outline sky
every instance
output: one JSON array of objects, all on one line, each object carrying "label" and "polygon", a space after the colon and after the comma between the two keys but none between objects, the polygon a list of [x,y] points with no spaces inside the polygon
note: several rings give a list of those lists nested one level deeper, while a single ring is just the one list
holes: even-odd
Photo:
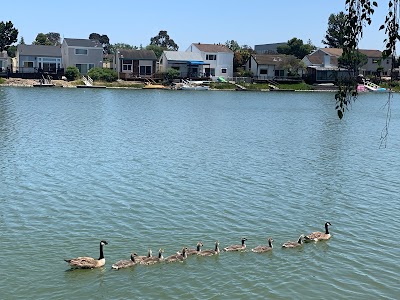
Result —
[{"label": "sky", "polygon": [[[228,40],[235,40],[241,45],[253,46],[260,44],[285,42],[294,37],[302,39],[305,44],[309,39],[316,47],[325,47],[321,42],[325,35],[330,14],[345,10],[345,0],[281,0],[277,1],[265,0],[198,1],[190,0],[154,0],[148,1],[126,0],[107,1],[101,0],[71,0],[65,1],[43,0],[23,0],[18,2],[4,1],[0,6],[0,21],[11,21],[19,32],[18,43],[22,36],[26,44],[31,44],[39,33],[57,32],[64,38],[88,38],[91,33],[107,34],[111,44],[122,43],[137,46],[147,46],[150,42],[150,38],[158,35],[160,30],[165,30],[178,46],[179,50],[184,51],[193,43],[224,43]],[[364,36],[359,45],[359,49],[384,49],[384,33],[378,30],[387,13],[387,1],[378,1],[381,5],[376,11],[372,20],[372,25],[365,29]]]}]

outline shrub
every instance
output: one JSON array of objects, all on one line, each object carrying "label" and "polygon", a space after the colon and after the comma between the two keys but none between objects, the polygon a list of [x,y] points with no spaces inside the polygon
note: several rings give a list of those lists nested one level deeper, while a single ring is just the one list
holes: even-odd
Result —
[{"label": "shrub", "polygon": [[0,77],[0,84],[2,84],[6,81],[4,79]]},{"label": "shrub", "polygon": [[73,66],[70,66],[69,68],[68,66],[64,74],[68,81],[72,81],[78,79],[80,77],[80,73],[78,68]]},{"label": "shrub", "polygon": [[170,82],[172,82],[174,79],[179,77],[180,73],[178,70],[172,68],[168,68],[164,74],[165,79]]},{"label": "shrub", "polygon": [[98,68],[93,68],[89,70],[88,75],[89,76],[95,81],[101,81],[112,82],[117,80],[117,72],[113,70],[97,67]]}]

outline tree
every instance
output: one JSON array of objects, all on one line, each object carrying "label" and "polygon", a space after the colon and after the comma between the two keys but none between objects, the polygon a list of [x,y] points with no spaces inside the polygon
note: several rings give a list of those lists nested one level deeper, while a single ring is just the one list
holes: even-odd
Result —
[{"label": "tree", "polygon": [[35,41],[31,44],[38,45],[52,45],[51,41],[48,39],[47,35],[43,33],[39,33],[36,37]]},{"label": "tree", "polygon": [[110,45],[108,49],[109,49],[109,53],[115,53],[118,49],[133,50],[138,50],[138,47],[136,46],[131,45],[123,43],[115,43],[117,44]]},{"label": "tree", "polygon": [[331,14],[328,19],[328,28],[326,32],[325,39],[321,42],[331,48],[343,48],[345,40],[345,35],[343,29],[345,27],[346,21],[346,16],[344,12],[340,12],[337,14]]},{"label": "tree", "polygon": [[9,21],[5,23],[3,21],[1,22],[0,23],[0,52],[1,52],[8,49],[10,45],[16,42],[18,34],[18,30],[14,28],[13,23]]},{"label": "tree", "polygon": [[96,40],[98,40],[102,45],[104,53],[110,53],[109,46],[110,48],[110,41],[107,35],[101,35],[97,33],[92,33],[89,35],[89,39]]},{"label": "tree", "polygon": [[149,50],[153,50],[158,60],[160,58],[164,50],[166,50],[166,49],[160,46],[156,45],[149,45],[144,49]]},{"label": "tree", "polygon": [[80,73],[78,68],[74,66],[69,66],[65,71],[64,76],[70,81],[72,81],[80,77]]},{"label": "tree", "polygon": [[21,36],[19,44],[24,45],[25,45],[25,42],[23,37]]},{"label": "tree", "polygon": [[300,71],[305,69],[306,67],[305,63],[302,60],[295,57],[291,55],[285,57],[285,61],[283,67],[283,69],[288,71],[288,75],[291,76],[299,76]]},{"label": "tree", "polygon": [[250,46],[246,45],[244,45],[240,46],[237,41],[233,40],[229,40],[225,42],[225,46],[234,52],[233,67],[234,72],[236,72],[243,73],[244,71],[243,67],[249,59],[251,55],[255,52],[254,51]]},{"label": "tree", "polygon": [[165,50],[170,50],[177,51],[179,48],[179,46],[175,43],[173,39],[171,39],[167,32],[168,31],[161,30],[157,36],[151,38],[150,41],[150,45],[154,45],[159,46]]},{"label": "tree", "polygon": [[233,40],[229,41],[229,40],[225,42],[225,46],[231,50],[231,51],[236,52],[240,50],[241,48],[238,43],[237,41]]},{"label": "tree", "polygon": [[46,34],[47,39],[48,39],[51,44],[51,45],[56,46],[57,46],[61,45],[61,41],[60,34],[58,33],[52,32],[50,32]]},{"label": "tree", "polygon": [[7,52],[8,56],[14,58],[12,57],[16,57],[17,46],[13,45],[11,45],[7,50]]},{"label": "tree", "polygon": [[277,52],[281,54],[292,55],[300,59],[305,58],[303,57],[311,53],[311,51],[316,49],[316,47],[310,43],[312,42],[310,41],[309,40],[307,44],[304,44],[302,40],[295,37],[288,41],[286,45],[280,46],[277,47]]},{"label": "tree", "polygon": [[359,68],[365,65],[368,61],[368,57],[364,54],[358,51],[354,51],[350,52],[344,52],[338,59],[338,65],[340,68],[344,68],[353,73],[351,74],[358,75],[359,73]]}]

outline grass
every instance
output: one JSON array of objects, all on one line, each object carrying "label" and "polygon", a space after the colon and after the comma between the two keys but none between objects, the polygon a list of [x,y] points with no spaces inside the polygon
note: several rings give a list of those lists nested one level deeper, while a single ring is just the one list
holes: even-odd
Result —
[{"label": "grass", "polygon": [[0,78],[0,84],[4,84],[5,83],[5,79],[1,77]]}]

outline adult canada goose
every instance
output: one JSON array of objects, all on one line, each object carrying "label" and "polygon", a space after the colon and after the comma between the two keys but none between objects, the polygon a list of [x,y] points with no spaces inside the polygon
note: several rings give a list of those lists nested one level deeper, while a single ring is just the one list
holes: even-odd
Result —
[{"label": "adult canada goose", "polygon": [[152,256],[152,250],[150,249],[148,249],[148,252],[146,256],[136,256],[135,259],[138,263],[139,262],[147,258],[153,257]]},{"label": "adult canada goose", "polygon": [[315,241],[315,242],[323,240],[327,240],[331,238],[331,234],[329,233],[328,226],[332,226],[330,222],[326,222],[325,225],[325,233],[321,232],[312,232],[311,234],[307,235],[304,238],[306,243],[307,242]]},{"label": "adult canada goose", "polygon": [[273,239],[270,237],[268,240],[268,244],[269,244],[268,246],[264,245],[261,245],[256,247],[250,250],[253,252],[258,253],[260,253],[267,252],[272,250],[273,248],[273,244],[272,246]]},{"label": "adult canada goose", "polygon": [[241,245],[232,245],[224,248],[223,250],[226,251],[243,251],[247,248],[246,247],[245,241],[247,240],[244,236],[241,240]]},{"label": "adult canada goose", "polygon": [[165,259],[167,262],[177,262],[175,261],[183,262],[187,257],[187,252],[186,254],[187,248],[188,247],[184,247],[181,252],[183,254],[178,254],[172,255],[170,256]]},{"label": "adult canada goose", "polygon": [[99,259],[95,259],[91,257],[79,257],[71,259],[65,259],[65,261],[72,267],[70,268],[83,269],[90,269],[97,268],[101,267],[105,265],[105,260],[103,250],[104,245],[108,245],[108,241],[103,240],[101,241],[100,242],[100,254]]},{"label": "adult canada goose", "polygon": [[304,236],[303,234],[299,237],[298,241],[289,241],[283,244],[282,247],[285,248],[293,248],[298,247],[303,245],[303,240]]},{"label": "adult canada goose", "polygon": [[[186,252],[186,253],[188,256],[193,255],[195,255],[199,253],[200,251],[201,253],[201,248],[203,245],[203,243],[202,242],[198,242],[196,246],[196,249],[188,249]],[[177,254],[182,254],[182,252],[180,251],[178,251]]]},{"label": "adult canada goose", "polygon": [[131,255],[131,259],[129,260],[121,260],[117,262],[112,265],[112,269],[116,269],[117,270],[119,269],[131,267],[137,264],[137,260],[136,262],[135,258],[137,255],[136,253],[132,253]]},{"label": "adult canada goose", "polygon": [[217,240],[215,243],[215,248],[213,249],[203,250],[197,253],[197,255],[202,256],[210,256],[215,255],[220,253],[219,244],[219,243]]},{"label": "adult canada goose", "polygon": [[146,265],[150,265],[161,262],[164,260],[163,254],[164,250],[163,249],[159,249],[158,256],[156,257],[154,256],[143,259],[140,263],[141,264]]}]

